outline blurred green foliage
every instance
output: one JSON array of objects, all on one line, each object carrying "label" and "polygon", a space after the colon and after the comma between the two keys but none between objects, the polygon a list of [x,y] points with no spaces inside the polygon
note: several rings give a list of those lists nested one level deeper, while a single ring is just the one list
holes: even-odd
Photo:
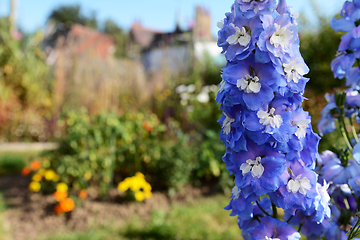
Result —
[{"label": "blurred green foliage", "polygon": [[113,21],[109,19],[105,21],[102,31],[104,31],[103,32],[112,36],[114,40],[115,49],[114,56],[118,58],[122,58],[126,57],[126,48],[129,37],[127,33],[122,29]]},{"label": "blurred green foliage", "polygon": [[3,141],[10,140],[14,141],[19,139],[28,140],[46,140],[47,136],[45,121],[51,118],[52,108],[52,84],[50,70],[45,61],[47,57],[41,49],[41,44],[43,37],[42,33],[38,32],[33,35],[21,38],[21,33],[17,32],[10,33],[9,23],[7,18],[1,18],[0,21],[0,135]]},{"label": "blurred green foliage", "polygon": [[[319,26],[316,30],[306,29],[304,32],[300,33],[300,50],[303,57],[310,70],[306,77],[310,78],[310,80],[307,84],[306,89],[310,89],[314,95],[321,94],[334,88],[342,86],[342,82],[334,78],[330,66],[331,61],[334,59],[340,42],[340,34],[332,29],[329,24],[330,20],[328,18],[318,15]],[[302,25],[306,25],[305,21]]]},{"label": "blurred green foliage", "polygon": [[[90,116],[85,109],[77,113],[73,112],[67,113],[59,123],[61,127],[65,128],[66,134],[60,141],[60,148],[48,154],[51,164],[50,168],[60,175],[62,181],[77,190],[91,186],[99,187],[104,194],[109,186],[119,182],[128,176],[133,176],[137,171],[145,174],[147,179],[155,189],[166,189],[172,192],[191,182],[194,176],[201,177],[220,176],[220,151],[224,151],[221,146],[217,156],[208,151],[202,152],[206,148],[214,148],[211,143],[200,142],[189,134],[182,131],[178,123],[172,119],[168,119],[168,125],[162,124],[156,115],[151,113],[129,112],[119,117],[114,113],[106,113],[95,116]],[[209,131],[212,143],[217,142],[217,134]],[[206,157],[212,157],[208,165]]]},{"label": "blurred green foliage", "polygon": [[0,157],[0,175],[9,174],[19,173],[22,170],[26,163],[24,157],[19,155],[3,155],[1,156]]},{"label": "blurred green foliage", "polygon": [[95,12],[94,12],[89,16],[84,15],[81,10],[81,6],[79,5],[70,5],[68,6],[61,6],[53,10],[48,19],[53,21],[57,24],[62,24],[64,28],[65,27],[69,27],[73,24],[78,24],[96,29],[98,26],[98,22],[96,18]]}]

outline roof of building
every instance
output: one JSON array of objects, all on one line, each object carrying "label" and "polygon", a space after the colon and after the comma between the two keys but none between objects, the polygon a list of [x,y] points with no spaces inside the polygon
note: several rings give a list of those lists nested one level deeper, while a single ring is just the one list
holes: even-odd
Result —
[{"label": "roof of building", "polygon": [[159,31],[151,29],[145,28],[141,23],[137,22],[134,22],[132,26],[130,32],[132,39],[135,43],[139,45],[143,48],[146,48],[150,46],[153,41],[156,34],[163,34],[164,32]]}]

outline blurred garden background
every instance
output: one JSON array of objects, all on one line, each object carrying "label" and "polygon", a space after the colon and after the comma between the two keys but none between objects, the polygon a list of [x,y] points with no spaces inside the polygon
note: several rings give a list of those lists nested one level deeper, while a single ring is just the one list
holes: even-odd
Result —
[{"label": "blurred garden background", "polygon": [[[89,12],[86,3],[58,4],[47,12],[42,27],[32,32],[24,30],[19,22],[32,21],[19,14],[23,1],[0,1],[0,12],[4,13],[0,18],[0,239],[240,239],[240,233],[235,221],[223,208],[228,204],[233,182],[221,160],[226,148],[219,139],[220,126],[217,122],[221,114],[214,100],[221,78],[221,68],[226,63],[216,44],[216,22],[209,7],[210,3],[199,5],[194,1],[190,20],[184,21],[175,11],[170,18],[161,21],[172,22],[173,30],[163,30],[156,26],[148,26],[146,19],[136,19],[136,9],[127,9],[134,14],[131,25],[126,27],[111,18],[98,20],[96,8]],[[314,130],[326,101],[323,93],[341,89],[341,82],[333,78],[329,63],[335,56],[341,37],[329,27],[331,14],[320,10],[325,1],[309,1],[298,19],[302,55],[311,70],[305,94],[305,110],[310,112]],[[320,152],[338,143],[333,133],[330,139],[324,138],[320,144]],[[231,0],[226,8],[230,10]],[[307,11],[312,11],[309,19]]]}]

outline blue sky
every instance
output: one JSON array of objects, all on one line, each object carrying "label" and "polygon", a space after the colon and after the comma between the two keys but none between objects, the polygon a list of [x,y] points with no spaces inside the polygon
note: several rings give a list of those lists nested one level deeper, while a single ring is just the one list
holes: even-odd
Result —
[{"label": "blue sky", "polygon": [[[186,27],[194,18],[195,8],[198,4],[208,9],[212,17],[212,31],[215,36],[217,30],[216,22],[222,19],[225,12],[229,11],[231,5],[234,0],[129,0],[33,0],[17,0],[18,7],[17,14],[18,23],[24,31],[29,33],[44,27],[47,18],[54,8],[64,5],[80,4],[85,14],[89,14],[94,11],[100,23],[108,19],[113,19],[117,24],[128,31],[131,25],[135,20],[139,21],[146,27],[163,31],[172,31],[175,26],[176,19],[179,18],[182,27]],[[326,15],[331,16],[339,12],[344,1],[338,0],[312,0],[315,1],[322,13]],[[309,0],[288,0],[288,5],[293,6],[293,12],[304,13],[308,19],[313,20],[313,11]],[[0,16],[8,15],[10,8],[10,0],[0,0]]]}]

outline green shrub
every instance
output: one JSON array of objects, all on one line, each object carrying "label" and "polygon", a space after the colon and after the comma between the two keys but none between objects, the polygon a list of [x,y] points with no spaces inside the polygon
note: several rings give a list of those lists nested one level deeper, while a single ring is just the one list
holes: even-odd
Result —
[{"label": "green shrub", "polygon": [[102,193],[106,192],[107,188],[138,172],[144,173],[153,187],[163,189],[178,189],[190,180],[194,157],[191,150],[189,135],[183,133],[176,122],[170,120],[167,129],[154,114],[128,113],[120,117],[113,113],[106,113],[95,116],[89,116],[85,109],[78,113],[72,112],[68,113],[60,123],[61,127],[65,128],[66,136],[60,140],[60,148],[49,155],[52,169],[60,175],[61,179],[71,187],[78,190],[90,186],[100,187]]},{"label": "green shrub", "polygon": [[22,169],[25,165],[25,158],[19,155],[14,155],[8,154],[6,155],[0,156],[0,173],[1,175],[5,174],[9,174],[20,173]]}]

